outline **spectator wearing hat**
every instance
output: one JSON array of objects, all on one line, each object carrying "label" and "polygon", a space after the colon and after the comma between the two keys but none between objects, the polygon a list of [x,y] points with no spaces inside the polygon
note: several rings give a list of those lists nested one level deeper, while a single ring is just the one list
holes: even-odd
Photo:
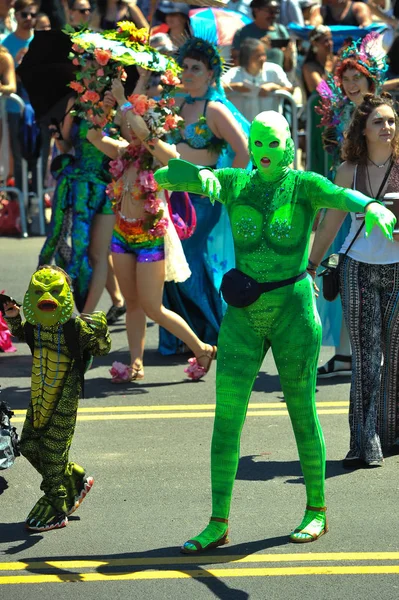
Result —
[{"label": "spectator wearing hat", "polygon": [[287,72],[293,70],[293,57],[294,47],[287,30],[285,26],[278,23],[277,19],[280,13],[280,3],[275,0],[252,0],[250,5],[252,12],[254,21],[245,26],[236,32],[233,41],[232,57],[238,64],[239,54],[239,49],[243,41],[247,38],[261,39],[265,40],[268,45],[267,54],[267,61],[276,63]]},{"label": "spectator wearing hat", "polygon": [[191,37],[191,31],[189,23],[189,13],[190,7],[186,4],[167,0],[163,0],[159,4],[156,16],[162,23],[162,24],[154,28],[152,32],[156,33],[160,32],[165,33],[169,36],[175,50],[184,44],[188,37]]}]

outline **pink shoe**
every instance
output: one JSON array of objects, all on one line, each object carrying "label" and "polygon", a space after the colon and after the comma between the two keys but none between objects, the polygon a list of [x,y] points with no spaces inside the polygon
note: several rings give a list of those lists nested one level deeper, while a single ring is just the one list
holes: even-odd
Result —
[{"label": "pink shoe", "polygon": [[[205,351],[204,353],[197,357],[190,358],[188,361],[189,365],[184,371],[191,380],[196,381],[200,379],[205,376],[208,372],[213,361],[216,357],[217,351],[217,346],[210,346],[210,350]],[[198,360],[204,357],[208,358],[208,362],[206,367],[199,364]]]},{"label": "pink shoe", "polygon": [[112,377],[111,383],[124,383],[144,379],[144,373],[143,366],[139,367],[131,367],[122,363],[115,361],[109,371]]}]

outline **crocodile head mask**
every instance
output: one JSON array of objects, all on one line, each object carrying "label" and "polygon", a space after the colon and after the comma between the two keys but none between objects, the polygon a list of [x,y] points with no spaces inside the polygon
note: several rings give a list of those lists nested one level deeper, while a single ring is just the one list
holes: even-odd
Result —
[{"label": "crocodile head mask", "polygon": [[32,276],[28,289],[25,295],[23,305],[24,315],[27,321],[34,325],[52,326],[65,323],[69,320],[72,314],[74,303],[71,288],[66,273],[50,266],[45,266],[36,271]]},{"label": "crocodile head mask", "polygon": [[289,126],[287,121],[281,114],[274,111],[266,111],[257,115],[251,124],[249,140],[249,147],[251,158],[258,170],[259,175],[263,180],[272,182],[280,179],[288,169],[294,158],[295,147],[290,132]]}]

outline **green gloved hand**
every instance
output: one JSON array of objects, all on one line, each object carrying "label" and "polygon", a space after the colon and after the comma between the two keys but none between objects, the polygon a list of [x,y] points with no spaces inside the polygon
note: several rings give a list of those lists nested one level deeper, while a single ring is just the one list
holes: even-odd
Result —
[{"label": "green gloved hand", "polygon": [[221,187],[220,183],[217,178],[211,170],[203,169],[198,172],[198,177],[201,183],[202,189],[203,194],[209,197],[209,198],[213,205],[215,201],[219,198]]},{"label": "green gloved hand", "polygon": [[393,231],[397,220],[395,216],[391,211],[381,204],[377,202],[373,202],[367,206],[365,218],[365,238],[369,237],[372,229],[376,225],[380,228],[384,236],[393,241]]}]

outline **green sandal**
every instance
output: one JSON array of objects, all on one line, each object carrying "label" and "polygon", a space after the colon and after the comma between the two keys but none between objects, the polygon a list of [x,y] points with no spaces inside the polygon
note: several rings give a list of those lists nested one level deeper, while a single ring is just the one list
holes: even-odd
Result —
[{"label": "green sandal", "polygon": [[[229,543],[228,534],[228,528],[222,535],[222,536],[213,541],[211,541],[205,545],[202,545],[200,541],[197,539],[191,539],[184,543],[180,551],[184,554],[197,554],[202,553],[208,550],[213,549],[226,544]],[[217,529],[217,527],[213,526],[212,522],[222,523],[227,524],[229,519],[225,519],[216,517],[211,517],[210,522],[206,529],[197,536],[199,539],[206,532],[206,536],[208,536],[210,532],[207,531],[209,528],[213,529]]]},{"label": "green sandal", "polygon": [[[306,508],[303,520],[300,526],[292,532],[289,539],[294,543],[309,543],[317,540],[324,534],[328,532],[328,523],[325,513],[327,509],[326,507],[314,507],[307,505]],[[312,512],[323,513],[317,516],[312,515]],[[305,535],[308,537],[297,537]],[[323,517],[320,519],[317,517]]]}]

